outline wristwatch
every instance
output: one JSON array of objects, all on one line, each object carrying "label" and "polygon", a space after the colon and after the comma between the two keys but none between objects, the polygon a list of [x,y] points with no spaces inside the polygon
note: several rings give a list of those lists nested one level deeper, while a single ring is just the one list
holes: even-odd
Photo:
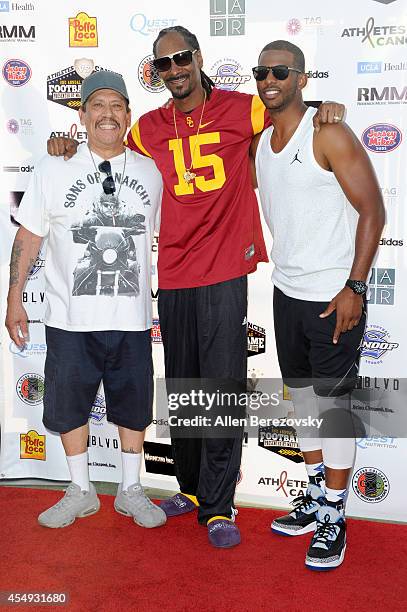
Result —
[{"label": "wristwatch", "polygon": [[354,293],[358,295],[363,295],[367,292],[368,286],[365,282],[358,280],[356,280],[348,279],[345,284],[345,286],[351,288]]}]

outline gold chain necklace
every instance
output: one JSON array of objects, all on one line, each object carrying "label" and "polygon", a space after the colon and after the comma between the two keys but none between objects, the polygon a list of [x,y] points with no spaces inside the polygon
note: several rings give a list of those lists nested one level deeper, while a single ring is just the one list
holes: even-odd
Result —
[{"label": "gold chain necklace", "polygon": [[[204,91],[204,98],[203,105],[199,121],[198,128],[195,138],[195,142],[191,157],[191,164],[189,168],[185,167],[185,171],[183,175],[185,181],[189,184],[197,175],[191,171],[193,167],[194,160],[194,156],[198,140],[201,124],[206,102],[206,91]],[[175,130],[179,151],[183,160],[183,152],[178,133],[175,112],[175,104],[173,104],[173,118]]]}]

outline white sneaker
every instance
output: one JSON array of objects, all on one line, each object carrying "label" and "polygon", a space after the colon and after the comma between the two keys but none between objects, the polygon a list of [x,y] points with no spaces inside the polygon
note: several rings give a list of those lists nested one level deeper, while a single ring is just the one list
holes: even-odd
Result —
[{"label": "white sneaker", "polygon": [[158,527],[165,524],[167,519],[165,512],[151,501],[145,494],[141,485],[137,484],[132,485],[126,490],[122,490],[122,485],[120,483],[114,503],[114,507],[117,512],[128,516],[132,516],[135,522],[140,526],[148,528]]},{"label": "white sneaker", "polygon": [[39,524],[45,527],[54,528],[60,528],[65,527],[73,523],[77,517],[85,517],[96,513],[100,508],[100,502],[98,498],[93,484],[90,483],[90,491],[82,491],[78,485],[71,483],[66,490],[63,498],[54,505],[39,515],[38,520]]}]

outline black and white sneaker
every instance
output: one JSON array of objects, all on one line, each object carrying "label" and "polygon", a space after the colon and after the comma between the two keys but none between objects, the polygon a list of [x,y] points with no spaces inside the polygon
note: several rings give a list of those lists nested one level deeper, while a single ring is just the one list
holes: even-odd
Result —
[{"label": "black and white sneaker", "polygon": [[330,504],[325,501],[325,505],[321,506],[317,513],[317,525],[316,530],[307,553],[305,563],[307,567],[313,570],[329,570],[337,567],[343,563],[346,547],[346,523],[343,511],[343,501],[334,504]]},{"label": "black and white sneaker", "polygon": [[317,522],[316,516],[318,511],[325,502],[324,493],[322,489],[317,484],[309,484],[305,495],[301,495],[292,501],[293,509],[290,513],[274,520],[271,525],[271,530],[276,533],[289,536],[296,536],[305,534],[315,530]]}]

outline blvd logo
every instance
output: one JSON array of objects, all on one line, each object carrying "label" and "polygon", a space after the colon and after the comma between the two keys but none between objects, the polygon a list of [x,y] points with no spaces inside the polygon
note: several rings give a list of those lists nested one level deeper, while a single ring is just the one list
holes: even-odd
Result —
[{"label": "blvd logo", "polygon": [[247,345],[248,357],[265,353],[266,347],[266,330],[263,328],[248,322],[247,325]]},{"label": "blvd logo", "polygon": [[365,467],[358,470],[354,475],[352,481],[352,486],[355,493],[359,499],[369,503],[377,503],[383,501],[388,495],[390,488],[389,480],[385,474],[379,469],[372,467]]},{"label": "blvd logo", "polygon": [[74,17],[69,19],[69,47],[97,47],[98,45],[97,17],[90,17],[86,12],[80,12]]},{"label": "blvd logo", "polygon": [[31,459],[45,461],[46,459],[46,435],[40,435],[36,430],[31,430],[26,433],[20,434],[20,459]]}]

